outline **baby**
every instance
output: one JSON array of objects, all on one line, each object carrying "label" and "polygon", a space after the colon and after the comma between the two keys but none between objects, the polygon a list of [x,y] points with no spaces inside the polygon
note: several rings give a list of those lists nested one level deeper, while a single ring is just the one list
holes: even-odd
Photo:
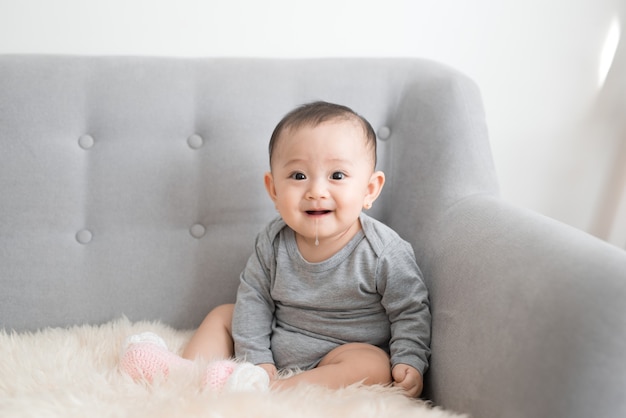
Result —
[{"label": "baby", "polygon": [[[359,382],[367,384],[393,384],[404,389],[408,397],[420,396],[430,351],[430,314],[427,290],[410,245],[391,229],[362,212],[369,209],[381,193],[385,180],[384,174],[376,169],[376,134],[366,120],[347,107],[325,102],[314,102],[297,108],[286,115],[275,128],[269,144],[270,168],[264,179],[266,189],[280,216],[268,224],[257,237],[254,252],[242,273],[235,305],[221,305],[208,314],[182,354],[185,359],[227,359],[233,356],[248,363],[216,362],[209,364],[210,380],[218,374],[225,376],[221,384],[237,389],[236,381],[256,387],[286,388],[305,383],[337,388]],[[142,358],[143,365],[148,364],[139,347],[150,347],[140,336],[129,342],[122,358],[129,365],[124,369],[146,378],[145,366],[137,366],[135,359]],[[162,371],[188,360],[176,359],[162,347],[160,364]],[[277,370],[298,369],[303,371],[287,378],[277,379]],[[216,365],[227,368],[226,372],[216,372]]]}]

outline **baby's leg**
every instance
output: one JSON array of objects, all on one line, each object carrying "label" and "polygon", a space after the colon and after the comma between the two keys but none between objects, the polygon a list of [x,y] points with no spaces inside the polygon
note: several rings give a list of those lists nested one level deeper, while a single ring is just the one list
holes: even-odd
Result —
[{"label": "baby's leg", "polygon": [[164,341],[158,336],[150,332],[134,335],[127,338],[123,345],[119,365],[121,370],[135,380],[144,380],[151,382],[158,376],[166,378],[172,369],[186,370],[191,371],[193,367],[193,363],[180,357],[169,351]]},{"label": "baby's leg", "polygon": [[293,387],[301,383],[316,384],[333,389],[337,389],[355,383],[363,381],[366,385],[383,384],[388,384],[392,383],[391,369],[389,357],[385,351],[372,345],[361,343],[350,343],[336,348],[327,354],[316,368],[301,373],[287,379],[275,381],[272,386],[279,389]]},{"label": "baby's leg", "polygon": [[217,307],[210,312],[196,331],[187,345],[182,354],[183,358],[193,360],[199,358],[210,361],[231,358],[234,353],[234,345],[232,337],[232,321],[234,308],[234,304],[225,304]]}]

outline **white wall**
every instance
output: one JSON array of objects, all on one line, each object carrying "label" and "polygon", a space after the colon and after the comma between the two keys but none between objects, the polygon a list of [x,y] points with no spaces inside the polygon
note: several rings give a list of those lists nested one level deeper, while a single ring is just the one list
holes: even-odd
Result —
[{"label": "white wall", "polygon": [[[607,93],[623,87],[626,73],[612,70],[603,91],[597,86],[600,52],[612,20],[617,18],[626,33],[626,5],[624,0],[326,0],[309,1],[283,0],[0,0],[0,53],[43,53],[202,56],[313,57],[325,56],[415,56],[431,58],[454,66],[474,77],[483,91],[497,169],[504,198],[585,230],[592,231],[622,246],[626,244],[625,196],[626,181],[608,181],[615,170],[620,141],[626,142],[623,114],[626,104]],[[607,195],[622,205],[614,210],[607,209]],[[618,56],[626,56],[622,39]],[[606,217],[613,212],[615,221]]]}]

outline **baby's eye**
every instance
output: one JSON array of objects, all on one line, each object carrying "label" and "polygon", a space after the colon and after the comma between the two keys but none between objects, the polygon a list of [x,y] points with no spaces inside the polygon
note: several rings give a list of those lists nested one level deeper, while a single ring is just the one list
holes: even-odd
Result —
[{"label": "baby's eye", "polygon": [[335,180],[341,180],[345,178],[345,174],[342,172],[334,172],[331,176],[332,179]]},{"label": "baby's eye", "polygon": [[306,177],[303,173],[299,172],[298,172],[291,174],[291,178],[297,180],[305,180],[306,178]]}]

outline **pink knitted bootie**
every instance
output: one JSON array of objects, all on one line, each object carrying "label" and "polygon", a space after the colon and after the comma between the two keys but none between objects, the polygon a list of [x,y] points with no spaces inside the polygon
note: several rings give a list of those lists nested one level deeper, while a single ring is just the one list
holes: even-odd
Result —
[{"label": "pink knitted bootie", "polygon": [[214,392],[220,392],[223,388],[226,382],[237,366],[237,362],[230,360],[217,360],[219,361],[214,361],[208,364],[205,375],[202,380],[202,386],[207,389]]},{"label": "pink knitted bootie", "polygon": [[192,371],[193,363],[169,351],[164,341],[154,333],[147,332],[140,334],[131,336],[126,339],[121,353],[119,366],[121,371],[127,374],[136,381],[143,380],[152,383],[156,377],[167,377],[172,370],[186,368]]},{"label": "pink knitted bootie", "polygon": [[244,362],[246,363],[238,363],[231,375],[226,382],[223,389],[224,391],[237,392],[256,392],[269,390],[270,381],[268,373],[262,368],[251,363]]},{"label": "pink knitted bootie", "polygon": [[236,392],[259,391],[264,391],[269,389],[269,377],[265,370],[250,363],[242,363],[231,360],[221,360],[212,362],[207,366],[207,370],[202,382],[203,387],[214,392]]}]

